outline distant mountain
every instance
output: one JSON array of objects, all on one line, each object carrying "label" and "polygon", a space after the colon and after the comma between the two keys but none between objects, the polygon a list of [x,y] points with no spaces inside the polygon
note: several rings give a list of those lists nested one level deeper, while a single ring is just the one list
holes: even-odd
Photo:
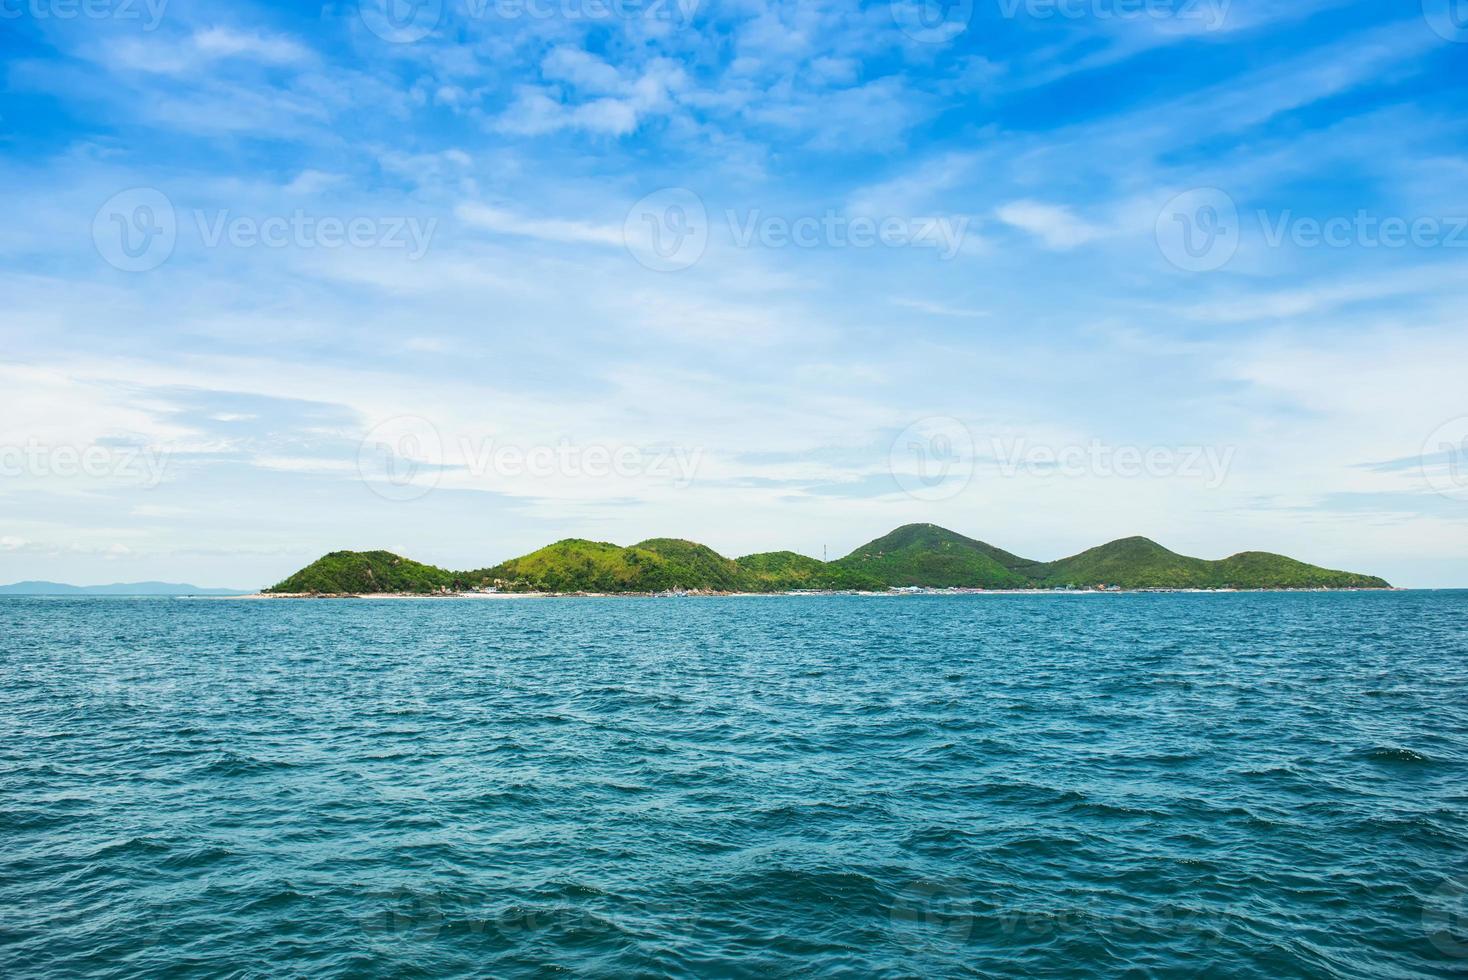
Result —
[{"label": "distant mountain", "polygon": [[888,586],[958,587],[977,588],[1026,588],[1033,584],[1025,570],[1039,563],[1016,556],[990,545],[931,524],[912,524],[900,528],[859,548],[833,565],[872,577]]},{"label": "distant mountain", "polygon": [[1133,537],[1112,542],[1060,561],[1037,567],[1031,572],[1040,586],[1086,586],[1101,584],[1130,588],[1389,588],[1387,581],[1376,577],[1325,569],[1279,555],[1261,552],[1244,552],[1216,562],[1179,555],[1146,538]]},{"label": "distant mountain", "polygon": [[863,571],[825,562],[789,551],[781,551],[747,555],[736,560],[744,574],[746,591],[830,590],[882,591],[887,588],[886,582]]},{"label": "distant mountain", "polygon": [[748,591],[746,575],[738,563],[720,555],[704,545],[681,539],[653,538],[628,547],[579,539],[566,539],[497,566],[466,574],[471,581],[488,585],[497,583],[538,591],[569,592],[655,592],[673,589],[720,591]]},{"label": "distant mountain", "polygon": [[903,526],[828,564],[790,551],[760,553],[733,560],[693,541],[667,538],[650,539],[628,547],[580,539],[566,539],[489,568],[460,573],[418,563],[386,551],[330,553],[266,591],[311,594],[430,593],[489,587],[510,591],[648,593],[675,590],[723,592],[773,592],[803,589],[876,591],[904,587],[1001,589],[1084,588],[1390,588],[1378,577],[1321,568],[1279,555],[1252,551],[1213,561],[1179,555],[1143,537],[1124,538],[1052,563],[1025,558],[929,523]]},{"label": "distant mountain", "polygon": [[42,581],[26,581],[0,587],[0,595],[127,596],[156,595],[192,595],[221,596],[246,594],[253,590],[240,589],[204,588],[188,584],[157,582],[124,583],[96,586],[78,586]]}]

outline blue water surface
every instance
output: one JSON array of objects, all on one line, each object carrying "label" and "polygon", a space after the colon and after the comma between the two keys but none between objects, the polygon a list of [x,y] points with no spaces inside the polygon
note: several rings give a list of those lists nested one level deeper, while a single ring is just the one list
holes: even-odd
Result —
[{"label": "blue water surface", "polygon": [[610,599],[248,601],[12,598],[0,601],[0,976],[1018,976],[1444,977],[1468,975],[1468,592],[1419,593]]}]

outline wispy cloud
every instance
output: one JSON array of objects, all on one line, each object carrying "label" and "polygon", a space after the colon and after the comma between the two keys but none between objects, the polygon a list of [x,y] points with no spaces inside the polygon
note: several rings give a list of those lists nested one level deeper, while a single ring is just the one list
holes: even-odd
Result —
[{"label": "wispy cloud", "polygon": [[496,233],[528,237],[551,242],[604,245],[620,247],[624,245],[622,228],[582,221],[548,218],[529,218],[504,210],[480,204],[462,204],[456,210],[457,217],[469,226]]},{"label": "wispy cloud", "polygon": [[[977,533],[1002,517],[1005,544],[1041,556],[1140,528],[1205,554],[1251,544],[1295,551],[1366,568],[1420,555],[1466,577],[1464,529],[1448,497],[1413,508],[1427,434],[1461,414],[1463,276],[1451,251],[1263,248],[1250,230],[1225,268],[1192,274],[1169,262],[1155,234],[1160,208],[1177,193],[1214,186],[1232,195],[1246,223],[1261,209],[1310,215],[1451,216],[1468,194],[1468,144],[1454,100],[1462,59],[1411,12],[1324,0],[1233,0],[1222,22],[1009,16],[983,4],[947,43],[920,42],[895,24],[889,5],[818,0],[698,5],[695,20],[474,17],[447,3],[440,29],[414,43],[385,43],[350,6],[308,12],[200,0],[147,24],[16,21],[4,80],[11,133],[0,145],[0,173],[14,206],[1,228],[0,443],[171,445],[181,466],[155,490],[6,481],[0,553],[57,578],[78,577],[102,554],[139,564],[137,577],[218,579],[244,559],[267,582],[318,550],[378,544],[384,526],[425,558],[465,566],[587,528],[614,539],[690,533],[734,553],[803,542],[838,550],[907,519],[949,522]],[[357,479],[359,441],[378,420],[429,418],[447,440],[666,446],[702,451],[702,479],[676,490],[655,481],[473,479],[458,455],[422,508],[382,501]],[[1225,485],[980,477],[950,501],[915,500],[894,490],[889,457],[897,432],[932,417],[959,419],[982,448],[995,436],[1054,445],[1209,446],[1237,451]],[[694,264],[668,273],[644,267],[622,242],[628,205],[667,188],[687,188],[706,204],[709,221],[825,222],[955,216],[968,224],[959,256],[877,240],[860,247],[714,234]],[[432,246],[415,259],[374,248],[204,245],[194,231],[199,212],[258,221],[438,220]],[[167,261],[142,274],[109,266],[95,236],[119,230],[106,202],[135,187],[165,195],[178,233]],[[132,216],[152,231],[167,213]]]}]

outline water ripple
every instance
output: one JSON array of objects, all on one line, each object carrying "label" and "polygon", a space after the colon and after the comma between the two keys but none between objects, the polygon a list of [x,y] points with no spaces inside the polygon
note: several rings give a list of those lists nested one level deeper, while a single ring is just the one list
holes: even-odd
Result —
[{"label": "water ripple", "polygon": [[1464,976],[1468,961],[1468,593],[1117,596],[1084,603],[1046,596],[974,597],[271,603],[101,599],[0,601],[0,975],[775,976],[1226,975],[1246,978]]}]

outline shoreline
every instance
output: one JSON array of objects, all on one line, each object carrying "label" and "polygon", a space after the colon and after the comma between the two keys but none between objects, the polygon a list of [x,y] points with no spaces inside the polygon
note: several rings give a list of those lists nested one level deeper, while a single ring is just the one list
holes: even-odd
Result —
[{"label": "shoreline", "polygon": [[223,596],[178,596],[184,598],[217,601],[324,600],[485,600],[611,598],[617,599],[678,598],[702,599],[717,598],[825,597],[846,596],[877,598],[952,596],[1084,596],[1089,595],[1262,594],[1377,593],[1411,591],[1397,588],[1284,588],[1237,589],[1161,588],[1149,587],[1132,589],[897,589],[881,592],[830,590],[800,590],[769,592],[715,592],[693,591],[653,593],[639,592],[596,593],[590,592],[483,592],[413,593],[393,592],[371,593],[257,593]]}]

